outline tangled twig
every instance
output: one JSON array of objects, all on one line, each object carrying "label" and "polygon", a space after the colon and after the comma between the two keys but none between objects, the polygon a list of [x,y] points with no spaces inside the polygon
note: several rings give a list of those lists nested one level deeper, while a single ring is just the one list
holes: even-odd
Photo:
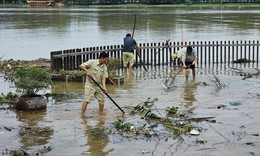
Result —
[{"label": "tangled twig", "polygon": [[225,83],[220,81],[220,80],[217,76],[213,74],[214,79],[211,79],[211,81],[214,85],[215,84],[216,87],[218,88],[222,88],[226,87],[226,84]]}]

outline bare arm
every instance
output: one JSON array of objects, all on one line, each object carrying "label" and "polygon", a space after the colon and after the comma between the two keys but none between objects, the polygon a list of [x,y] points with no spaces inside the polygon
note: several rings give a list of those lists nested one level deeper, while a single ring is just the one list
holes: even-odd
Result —
[{"label": "bare arm", "polygon": [[107,92],[106,87],[106,78],[104,76],[102,79],[102,87],[104,92],[106,93]]},{"label": "bare arm", "polygon": [[197,53],[198,52],[194,51],[194,55],[195,57],[192,63],[193,66],[197,61]]},{"label": "bare arm", "polygon": [[194,65],[197,61],[197,57],[193,60],[192,65]]},{"label": "bare arm", "polygon": [[188,68],[187,67],[185,63],[185,60],[182,60],[182,64],[184,69]]},{"label": "bare arm", "polygon": [[140,55],[141,49],[141,47],[136,44],[135,46],[134,44],[134,48],[135,48],[138,55]]},{"label": "bare arm", "polygon": [[82,65],[78,66],[84,71],[85,71],[87,76],[92,77],[92,73],[84,66]]}]

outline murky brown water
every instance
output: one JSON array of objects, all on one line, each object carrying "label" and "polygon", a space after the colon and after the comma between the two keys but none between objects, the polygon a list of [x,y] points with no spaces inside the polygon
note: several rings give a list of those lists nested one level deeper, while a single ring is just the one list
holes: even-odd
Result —
[{"label": "murky brown water", "polygon": [[[235,155],[239,156],[252,155],[260,155],[260,149],[259,125],[260,121],[259,109],[260,95],[260,83],[259,78],[250,78],[243,81],[241,76],[236,75],[231,72],[230,68],[224,68],[221,73],[211,68],[197,68],[197,80],[186,82],[183,73],[177,76],[171,88],[166,91],[161,82],[166,79],[169,75],[170,70],[165,68],[160,69],[149,69],[149,74],[137,69],[133,75],[125,74],[125,83],[118,85],[108,85],[109,94],[117,103],[121,107],[126,111],[125,121],[135,123],[146,122],[138,116],[129,115],[129,110],[125,107],[135,106],[141,102],[146,101],[148,97],[157,97],[160,99],[155,102],[155,106],[162,115],[165,115],[165,111],[166,107],[177,106],[182,111],[194,109],[190,116],[197,117],[214,117],[215,123],[208,122],[204,121],[193,124],[204,129],[198,136],[182,135],[183,141],[176,139],[160,126],[154,130],[160,137],[146,138],[142,136],[124,137],[117,134],[110,135],[106,131],[111,127],[111,123],[122,117],[120,110],[107,98],[105,108],[105,113],[101,114],[98,111],[98,104],[96,100],[92,101],[88,107],[85,116],[80,116],[82,97],[83,99],[84,85],[80,82],[55,82],[52,88],[52,92],[59,93],[70,93],[67,101],[63,102],[51,98],[46,111],[34,113],[17,112],[13,110],[6,109],[0,109],[1,122],[0,126],[0,152],[5,151],[5,148],[10,149],[16,149],[20,147],[32,152],[49,145],[53,148],[47,155],[62,155],[73,156],[77,155],[88,156],[113,156],[122,155],[127,156],[150,155],[188,155]],[[228,86],[219,90],[210,81],[213,73],[216,73],[220,80]],[[36,127],[40,131],[44,131],[49,133],[40,133],[40,136],[36,136],[32,133],[24,133],[23,130],[29,131],[29,127]],[[238,102],[242,105],[234,106],[230,105],[233,102]],[[226,109],[216,109],[221,105],[226,105]],[[198,140],[204,141],[204,144],[197,143]],[[144,154],[141,153],[147,150],[149,153]],[[181,69],[175,68],[174,73]],[[1,105],[1,108],[7,107],[7,105]],[[203,82],[210,84],[205,86]],[[8,127],[11,131],[8,130],[4,127]]]},{"label": "murky brown water", "polygon": [[132,32],[134,24],[134,18],[137,16],[134,37],[138,43],[147,43],[164,42],[170,39],[170,42],[221,41],[259,40],[260,32],[260,10],[256,8],[212,8],[181,8],[161,7],[153,6],[155,7],[131,8],[66,8],[0,8],[0,17],[1,21],[0,30],[0,56],[7,60],[9,59],[30,60],[41,58],[50,58],[50,52],[53,51],[80,48],[123,44],[123,38],[126,33]]}]

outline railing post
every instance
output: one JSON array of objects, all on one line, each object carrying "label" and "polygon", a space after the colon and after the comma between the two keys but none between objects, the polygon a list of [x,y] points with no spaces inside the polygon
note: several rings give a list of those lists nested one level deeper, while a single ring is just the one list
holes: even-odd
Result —
[{"label": "railing post", "polygon": [[255,62],[255,41],[253,39],[252,43],[253,41],[252,45],[253,44],[252,49],[252,53],[253,57],[252,55],[253,60],[251,61]]},{"label": "railing post", "polygon": [[[75,59],[76,61],[75,55],[71,56],[70,57],[70,67],[71,65],[70,70],[75,70],[76,66],[75,68],[76,64]],[[76,51],[77,50],[74,49],[70,50],[70,53],[75,53]]]},{"label": "railing post", "polygon": [[259,59],[259,52],[260,54],[259,47],[259,43],[260,45],[259,41],[258,39],[257,44],[258,46],[256,48],[256,61],[258,65]]},{"label": "railing post", "polygon": [[[203,48],[201,45],[200,50],[200,63],[202,66],[203,60]],[[202,45],[203,43],[203,41],[201,41],[200,44]]]},{"label": "railing post", "polygon": [[228,58],[227,62],[230,63],[231,62],[230,59],[231,52],[230,51],[231,47],[230,49],[231,45],[229,40],[228,42],[228,45],[227,50]]},{"label": "railing post", "polygon": [[[82,62],[82,55],[76,55],[76,68],[74,69],[79,70],[79,67]],[[76,53],[77,53],[81,52],[81,49],[76,49]]]},{"label": "railing post", "polygon": [[251,61],[254,59],[251,60],[251,52],[250,48],[251,50],[250,46],[251,48],[250,44],[250,40],[248,43],[248,57],[249,59],[247,60]]},{"label": "railing post", "polygon": [[222,65],[223,61],[223,53],[222,55],[223,51],[223,43],[224,42],[220,41],[221,46],[220,47],[220,62]]},{"label": "railing post", "polygon": [[[156,56],[158,56],[157,62],[158,60],[158,64],[160,67],[161,62],[164,63],[163,58],[163,52],[159,50],[162,50],[159,48],[154,48],[156,52]],[[157,43],[155,43],[154,47],[157,47]],[[160,42],[159,41],[158,46],[160,46]],[[162,60],[161,61],[161,59],[162,59]]]},{"label": "railing post", "polygon": [[216,41],[216,46],[217,44],[216,51],[216,62],[218,65],[219,61],[219,50],[220,44],[219,46],[218,41]]},{"label": "railing post", "polygon": [[240,59],[244,58],[242,57],[242,53],[243,55],[242,50],[243,52],[242,47],[243,43],[244,42],[240,41],[241,45],[240,46]]},{"label": "railing post", "polygon": [[204,64],[208,63],[207,62],[207,51],[208,45],[206,40],[204,43],[205,44],[201,46],[204,46],[204,56],[205,54],[204,59]]},{"label": "railing post", "polygon": [[[152,52],[154,57],[154,66],[157,66],[157,59],[156,50],[153,48]],[[155,46],[157,44],[153,43],[152,46]]]},{"label": "railing post", "polygon": [[213,44],[212,49],[212,62],[214,65],[215,61],[215,50],[217,46],[216,47],[214,43],[216,42],[212,41],[212,46]]},{"label": "railing post", "polygon": [[62,54],[62,51],[53,51],[55,52],[51,52],[51,57],[50,55],[51,59],[51,73],[53,73],[55,71],[60,71],[58,70],[62,69],[62,58],[56,58],[53,56]]},{"label": "railing post", "polygon": [[227,43],[228,42],[224,41],[224,62],[225,64],[227,60],[226,56],[227,58]]},{"label": "railing post", "polygon": [[244,56],[245,60],[247,57],[246,50],[247,52],[246,47],[247,47],[246,44],[246,39],[244,45],[243,43],[244,49]]}]

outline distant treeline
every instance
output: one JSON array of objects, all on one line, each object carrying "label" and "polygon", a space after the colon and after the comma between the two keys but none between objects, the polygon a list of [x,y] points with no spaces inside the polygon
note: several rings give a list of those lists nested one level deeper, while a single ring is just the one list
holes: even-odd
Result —
[{"label": "distant treeline", "polygon": [[[63,3],[69,5],[98,5],[125,4],[189,4],[212,3],[210,4],[219,3],[260,3],[260,0],[54,0],[54,1]],[[27,0],[0,0],[0,4],[27,4]],[[35,0],[38,1],[46,1],[44,0]]]}]

